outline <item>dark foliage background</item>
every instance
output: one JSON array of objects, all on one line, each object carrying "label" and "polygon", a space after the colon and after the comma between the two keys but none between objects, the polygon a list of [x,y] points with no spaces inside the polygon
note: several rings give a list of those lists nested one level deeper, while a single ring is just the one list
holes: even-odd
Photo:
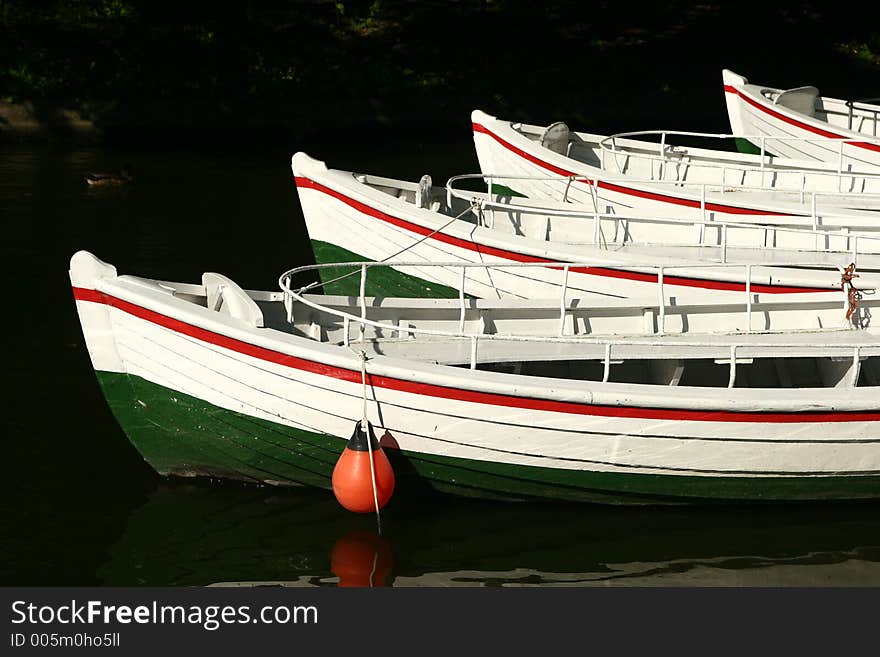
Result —
[{"label": "dark foliage background", "polygon": [[[46,109],[61,105],[82,111],[118,137],[161,124],[160,134],[175,138],[234,134],[259,141],[277,139],[279,128],[300,138],[328,133],[328,128],[363,124],[414,132],[421,130],[459,131],[475,105],[506,117],[545,123],[562,117],[581,129],[612,130],[665,127],[721,130],[725,125],[719,72],[723,66],[775,87],[815,83],[825,95],[875,96],[880,65],[880,7],[877,3],[720,1],[716,2],[585,2],[573,0],[545,3],[492,0],[457,2],[385,0],[253,0],[242,2],[199,3],[162,0],[1,0],[0,11],[0,95],[8,100],[29,100]],[[644,125],[646,110],[657,118],[655,125]]]}]

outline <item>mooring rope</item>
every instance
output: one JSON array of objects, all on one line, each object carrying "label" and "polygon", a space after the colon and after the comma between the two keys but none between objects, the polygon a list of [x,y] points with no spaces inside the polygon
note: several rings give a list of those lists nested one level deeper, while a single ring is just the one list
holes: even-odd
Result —
[{"label": "mooring rope", "polygon": [[[471,212],[476,208],[482,212],[482,202],[477,199],[473,199],[470,206],[441,226],[400,250],[376,262],[385,262],[395,258],[425,241],[446,228],[466,214],[466,213]],[[345,274],[341,275],[325,282],[314,282],[298,289],[299,294],[319,285],[326,286],[352,276],[361,272],[357,269]]]},{"label": "mooring rope", "polygon": [[[845,316],[846,320],[850,320],[858,305],[858,302],[863,298],[861,290],[857,289],[851,280],[860,276],[855,273],[856,266],[855,263],[851,263],[841,274],[841,285],[847,292],[847,298],[849,306]],[[849,286],[847,291],[847,284]]]},{"label": "mooring rope", "polygon": [[377,521],[378,532],[381,536],[381,523],[380,510],[378,502],[378,496],[373,452],[368,429],[367,408],[367,395],[366,368],[367,356],[365,351],[361,351],[362,377],[363,403],[361,429],[366,438],[368,449],[371,474],[373,495]]}]

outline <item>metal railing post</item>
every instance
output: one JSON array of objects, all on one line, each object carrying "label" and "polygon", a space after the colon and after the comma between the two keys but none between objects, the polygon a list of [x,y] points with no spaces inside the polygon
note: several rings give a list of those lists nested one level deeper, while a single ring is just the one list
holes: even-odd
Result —
[{"label": "metal railing post", "polygon": [[604,363],[602,383],[608,382],[610,374],[611,342],[606,342],[605,345]]},{"label": "metal railing post", "polygon": [[665,331],[665,303],[664,280],[664,269],[661,265],[658,269],[658,284],[659,306],[658,333],[662,335]]},{"label": "metal railing post", "polygon": [[292,277],[288,276],[284,280],[285,284],[284,297],[284,305],[286,312],[287,322],[292,325],[293,321],[293,300],[289,289]]},{"label": "metal railing post", "polygon": [[594,226],[593,235],[594,245],[599,246],[600,237],[600,214],[598,210],[598,206],[597,205],[594,214]]},{"label": "metal railing post", "polygon": [[700,204],[702,216],[702,220],[705,221],[706,219],[706,185],[704,182],[701,186],[701,193]]},{"label": "metal railing post", "polygon": [[752,265],[747,263],[746,268],[746,277],[745,281],[746,297],[746,317],[747,321],[746,328],[747,333],[751,331],[752,296],[751,295],[751,271]]},{"label": "metal railing post", "polygon": [[560,297],[560,313],[558,333],[560,337],[564,336],[566,305],[567,286],[570,266],[566,264],[563,269],[563,280]]},{"label": "metal railing post", "polygon": [[592,185],[592,193],[594,206],[594,210],[598,213],[600,212],[599,205],[600,201],[598,196],[599,182],[598,177],[595,177],[592,181],[587,183]]},{"label": "metal railing post", "polygon": [[[660,148],[660,162],[658,171],[659,175],[659,180],[662,181],[665,179],[666,164],[665,149],[666,132],[665,131],[661,133]],[[652,178],[653,180],[653,164],[651,167]]]},{"label": "metal railing post", "polygon": [[722,264],[727,262],[728,232],[728,224],[724,223],[721,228],[722,230]]},{"label": "metal railing post", "polygon": [[817,194],[814,190],[812,193],[811,206],[811,214],[813,230],[817,230],[817,203],[816,198]]},{"label": "metal railing post", "polygon": [[853,351],[852,374],[850,381],[850,387],[856,387],[858,383],[860,363],[860,346],[855,346]]},{"label": "metal railing post", "polygon": [[728,384],[727,388],[733,388],[735,383],[736,377],[736,353],[737,345],[730,345],[730,371]]},{"label": "metal railing post", "polygon": [[488,190],[489,212],[491,219],[491,228],[494,228],[495,219],[494,210],[494,205],[492,193],[492,189],[494,185],[492,176],[490,176],[488,183]]},{"label": "metal railing post", "polygon": [[461,269],[459,291],[460,312],[459,325],[459,333],[463,334],[464,332],[465,319],[466,311],[464,290],[465,284],[466,268],[462,265]]},{"label": "metal railing post", "polygon": [[477,360],[477,336],[471,336],[470,363],[470,369],[475,371]]},{"label": "metal railing post", "polygon": [[[362,263],[361,268],[360,287],[359,298],[361,310],[361,319],[365,321],[366,317],[365,287],[367,272],[367,265]],[[364,343],[365,337],[365,331],[366,325],[362,320],[359,327],[360,337],[360,341]]]}]

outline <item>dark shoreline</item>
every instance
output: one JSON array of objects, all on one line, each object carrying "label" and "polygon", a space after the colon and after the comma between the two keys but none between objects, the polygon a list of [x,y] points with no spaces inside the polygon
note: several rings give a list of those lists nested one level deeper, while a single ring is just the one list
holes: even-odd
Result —
[{"label": "dark shoreline", "polygon": [[280,143],[369,143],[372,147],[397,138],[434,141],[469,138],[469,114],[475,107],[511,120],[543,124],[563,119],[574,129],[603,133],[656,129],[727,131],[720,70],[727,67],[758,83],[784,88],[813,83],[826,96],[852,98],[876,97],[880,55],[880,33],[875,26],[880,7],[850,8],[827,2],[680,2],[590,6],[570,0],[551,3],[538,12],[530,3],[501,0],[462,4],[427,1],[294,2],[284,6],[262,0],[216,12],[197,10],[177,16],[152,3],[132,0],[115,4],[120,14],[107,14],[101,2],[85,2],[77,13],[60,2],[53,11],[15,0],[0,18],[0,103],[0,143],[45,141],[78,144],[260,148]]},{"label": "dark shoreline", "polygon": [[[396,99],[390,102],[370,98],[357,100],[346,99],[298,101],[219,101],[185,99],[146,101],[88,101],[84,102],[48,100],[0,101],[0,143],[27,143],[46,142],[70,144],[135,145],[184,145],[216,143],[270,145],[280,140],[316,142],[326,139],[333,142],[364,140],[368,142],[397,135],[413,136],[429,127],[434,139],[467,136],[468,110],[460,111],[434,99]],[[475,98],[471,108],[483,107]]]}]

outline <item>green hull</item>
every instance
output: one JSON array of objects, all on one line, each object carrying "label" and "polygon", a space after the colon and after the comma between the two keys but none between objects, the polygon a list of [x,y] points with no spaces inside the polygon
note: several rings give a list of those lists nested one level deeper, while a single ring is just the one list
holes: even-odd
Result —
[{"label": "green hull", "polygon": [[[748,140],[740,137],[735,137],[734,139],[737,150],[741,153],[745,154],[760,155],[761,153],[760,147],[754,144]],[[776,157],[766,149],[764,155],[768,157]]]},{"label": "green hull", "polygon": [[761,150],[745,138],[735,137],[734,140],[737,149],[740,153],[747,154],[752,154],[759,155]]},{"label": "green hull", "polygon": [[[332,470],[345,442],[337,437],[304,431],[234,412],[130,375],[98,372],[98,379],[116,417],[129,438],[148,463],[162,475],[218,477],[280,485],[303,485],[329,488]],[[872,498],[880,496],[880,476],[846,476],[799,478],[706,477],[612,473],[554,469],[389,450],[400,492],[440,491],[467,496],[494,499],[545,499],[637,504],[766,501],[793,501]]]},{"label": "green hull", "polygon": [[504,197],[514,197],[527,198],[527,196],[505,185],[493,183],[491,188],[492,194]]},{"label": "green hull", "polygon": [[[436,298],[458,298],[459,294],[458,290],[399,272],[389,267],[378,267],[369,269],[364,293],[368,296],[413,298],[430,296]],[[360,273],[356,267],[334,267],[319,270],[325,294],[351,296],[358,296],[360,292]],[[316,240],[310,240],[316,264],[324,264],[344,262],[361,262],[369,259],[335,245]],[[400,256],[405,259],[405,253]]]}]

